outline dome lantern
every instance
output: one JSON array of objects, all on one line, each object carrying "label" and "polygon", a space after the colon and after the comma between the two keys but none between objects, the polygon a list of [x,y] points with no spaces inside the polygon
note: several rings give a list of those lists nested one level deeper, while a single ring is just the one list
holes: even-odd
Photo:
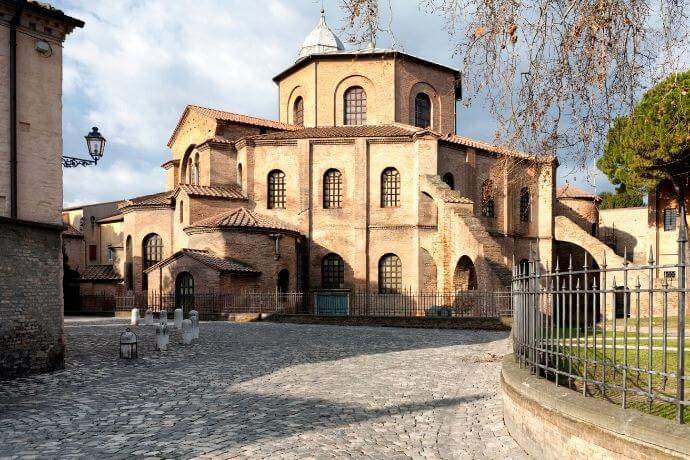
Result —
[{"label": "dome lantern", "polygon": [[298,53],[298,60],[314,54],[343,51],[346,49],[340,40],[326,24],[324,9],[322,9],[320,19],[318,24],[309,34],[305,39]]}]

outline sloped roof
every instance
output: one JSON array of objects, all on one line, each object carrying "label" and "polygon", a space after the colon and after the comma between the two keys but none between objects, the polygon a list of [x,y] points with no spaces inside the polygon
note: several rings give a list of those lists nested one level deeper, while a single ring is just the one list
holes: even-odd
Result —
[{"label": "sloped roof", "polygon": [[448,134],[441,137],[441,141],[454,144],[486,151],[498,154],[517,158],[530,159],[534,159],[549,162],[556,160],[555,156],[548,156],[538,157],[530,153],[509,149],[498,145],[485,142],[454,134]]},{"label": "sloped roof", "polygon": [[64,237],[75,238],[83,238],[84,234],[70,224],[65,224],[65,229],[62,233],[63,238]]},{"label": "sloped roof", "polygon": [[120,213],[114,215],[100,219],[96,222],[100,224],[101,224],[117,222],[120,222],[124,220],[124,216]]},{"label": "sloped roof", "polygon": [[166,259],[157,263],[144,271],[147,273],[165,265],[183,256],[187,256],[217,271],[235,273],[256,274],[260,274],[261,272],[242,262],[231,258],[224,258],[218,257],[208,251],[186,248],[184,248]]},{"label": "sloped roof", "polygon": [[588,192],[582,190],[569,183],[557,189],[556,198],[566,198],[585,199],[597,201],[601,201],[601,199],[598,195]]},{"label": "sloped roof", "polygon": [[278,121],[256,117],[215,109],[203,107],[195,105],[187,105],[174,130],[167,144],[170,147],[180,129],[185,118],[191,112],[216,120],[230,122],[239,123],[279,130],[299,130],[303,127],[283,123]]},{"label": "sloped roof", "polygon": [[125,201],[118,206],[120,210],[122,210],[134,207],[167,207],[171,206],[171,198],[174,191],[166,191],[164,192],[136,197]]},{"label": "sloped roof", "polygon": [[122,279],[115,271],[112,265],[87,265],[80,274],[79,281],[118,281]]},{"label": "sloped roof", "polygon": [[271,133],[260,135],[249,136],[239,139],[270,140],[293,139],[328,138],[380,137],[408,137],[426,131],[419,128],[401,124],[389,124],[387,125],[367,125],[316,127],[306,128],[296,131]]},{"label": "sloped roof", "polygon": [[254,212],[246,208],[242,207],[231,211],[221,213],[216,215],[196,222],[184,229],[204,229],[245,228],[278,230],[285,230],[294,232],[298,231],[284,223]]},{"label": "sloped roof", "polygon": [[238,186],[204,186],[185,184],[180,184],[175,191],[175,196],[181,190],[192,196],[197,196],[232,199],[247,199],[247,197]]}]

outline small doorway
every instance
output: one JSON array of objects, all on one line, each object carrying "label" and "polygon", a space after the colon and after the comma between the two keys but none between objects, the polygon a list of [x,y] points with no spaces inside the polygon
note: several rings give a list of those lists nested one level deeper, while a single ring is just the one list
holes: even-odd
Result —
[{"label": "small doorway", "polygon": [[289,283],[290,277],[288,269],[283,269],[278,273],[277,282],[277,289],[279,293],[283,294],[289,292]]},{"label": "small doorway", "polygon": [[176,308],[181,308],[185,313],[194,308],[194,280],[192,275],[187,272],[178,273],[176,280],[175,303]]}]

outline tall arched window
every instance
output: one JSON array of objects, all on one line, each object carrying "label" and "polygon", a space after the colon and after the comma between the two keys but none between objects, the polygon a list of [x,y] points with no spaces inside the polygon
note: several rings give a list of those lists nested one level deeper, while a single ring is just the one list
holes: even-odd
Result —
[{"label": "tall arched window", "polygon": [[293,124],[301,126],[305,125],[304,124],[304,103],[303,99],[300,95],[294,102],[293,111]]},{"label": "tall arched window", "polygon": [[323,184],[323,208],[340,208],[342,201],[342,176],[339,170],[335,169],[328,169],[324,175]]},{"label": "tall arched window", "polygon": [[132,238],[130,234],[126,239],[125,248],[125,278],[126,290],[130,291],[134,289],[133,284],[133,272],[132,261],[133,257],[132,242]]},{"label": "tall arched window", "polygon": [[418,93],[415,99],[415,127],[428,128],[431,126],[431,101],[428,95],[424,93]]},{"label": "tall arched window", "polygon": [[284,209],[286,200],[285,179],[285,174],[280,170],[274,170],[269,173],[268,178],[267,203],[268,209]]},{"label": "tall arched window", "polygon": [[344,95],[344,125],[366,125],[367,99],[366,94],[362,87],[357,86],[347,89]]},{"label": "tall arched window", "polygon": [[241,189],[243,186],[243,167],[241,163],[238,163],[237,168],[237,183]]},{"label": "tall arched window", "polygon": [[194,157],[194,164],[192,170],[192,181],[191,181],[193,185],[199,185],[200,183],[200,162],[199,155],[197,152]]},{"label": "tall arched window", "polygon": [[400,206],[400,183],[401,185],[400,175],[397,169],[393,168],[387,168],[382,172],[381,179],[381,207],[396,207]]},{"label": "tall arched window", "polygon": [[386,254],[379,260],[379,293],[389,294],[398,293],[402,290],[402,267],[401,262],[398,256],[394,254]]},{"label": "tall arched window", "polygon": [[183,223],[184,217],[184,202],[182,201],[180,201],[179,212],[179,222],[182,223]]},{"label": "tall arched window", "polygon": [[189,157],[187,162],[186,179],[186,183],[188,184],[192,184],[193,182],[193,161],[191,157]]},{"label": "tall arched window", "polygon": [[482,188],[482,207],[481,211],[483,216],[491,218],[495,218],[495,204],[494,197],[493,182],[490,178],[484,181]]},{"label": "tall arched window", "polygon": [[[142,252],[143,256],[142,261],[142,270],[144,271],[162,260],[163,247],[163,243],[162,239],[159,235],[154,233],[145,237],[142,244]],[[142,290],[147,290],[147,277],[146,273],[143,273],[142,282]]]},{"label": "tall arched window", "polygon": [[450,172],[443,174],[442,181],[448,185],[451,190],[455,190],[454,181],[454,176]]},{"label": "tall arched window", "polygon": [[530,218],[530,195],[528,187],[523,187],[520,192],[520,222],[529,222]]},{"label": "tall arched window", "polygon": [[340,289],[344,288],[344,261],[339,255],[332,253],[325,256],[322,261],[321,274],[322,288],[327,289]]}]

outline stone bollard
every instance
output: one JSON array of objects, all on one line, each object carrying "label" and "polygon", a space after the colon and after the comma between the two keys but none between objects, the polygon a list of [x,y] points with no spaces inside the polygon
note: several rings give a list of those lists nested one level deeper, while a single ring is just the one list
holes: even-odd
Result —
[{"label": "stone bollard", "polygon": [[135,326],[139,324],[139,309],[137,308],[133,308],[131,311],[131,318],[130,325],[131,325]]},{"label": "stone bollard", "polygon": [[168,333],[167,324],[161,322],[159,326],[157,326],[156,331],[156,349],[160,351],[167,351],[167,346],[169,341],[169,337]]},{"label": "stone bollard", "polygon": [[152,325],[154,324],[153,311],[149,309],[147,309],[145,313],[144,321],[144,325]]},{"label": "stone bollard", "polygon": [[188,345],[192,343],[193,338],[192,321],[188,319],[182,321],[181,327],[182,331],[182,336],[183,344]]},{"label": "stone bollard", "polygon": [[174,310],[174,327],[178,329],[182,328],[183,314],[183,310],[179,308],[178,308]]},{"label": "stone bollard", "polygon": [[161,310],[160,314],[159,315],[159,322],[163,323],[167,325],[168,321],[168,314],[166,310]]},{"label": "stone bollard", "polygon": [[191,310],[189,314],[189,318],[192,324],[192,328],[193,336],[194,340],[199,338],[199,315],[198,311],[194,310]]}]

